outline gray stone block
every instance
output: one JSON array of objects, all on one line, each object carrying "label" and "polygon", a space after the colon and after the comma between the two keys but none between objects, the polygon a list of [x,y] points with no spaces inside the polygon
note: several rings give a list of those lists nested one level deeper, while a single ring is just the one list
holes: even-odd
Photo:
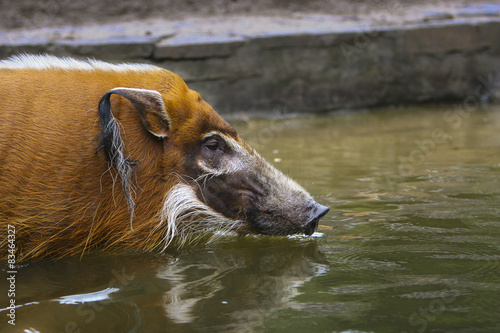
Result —
[{"label": "gray stone block", "polygon": [[141,59],[150,57],[153,53],[154,49],[154,41],[141,36],[129,36],[125,37],[117,37],[101,39],[80,40],[60,41],[54,44],[54,52],[57,54],[70,54],[88,57],[92,57],[109,60],[128,61],[134,59]]},{"label": "gray stone block", "polygon": [[238,80],[242,78],[251,77],[260,75],[260,70],[250,64],[242,63],[236,59],[216,58],[209,58],[205,59],[197,59],[199,60],[187,59],[180,61],[167,60],[157,64],[181,76],[186,83],[207,81],[226,80]]},{"label": "gray stone block", "polygon": [[158,60],[171,59],[201,59],[221,57],[230,57],[239,48],[245,43],[245,39],[240,37],[224,36],[211,36],[190,35],[186,36],[176,36],[157,43],[154,54],[154,58]]},{"label": "gray stone block", "polygon": [[457,51],[465,52],[477,49],[478,46],[475,26],[471,24],[442,24],[429,26],[421,27],[416,27],[404,30],[404,51],[410,54],[422,54],[443,53]]}]

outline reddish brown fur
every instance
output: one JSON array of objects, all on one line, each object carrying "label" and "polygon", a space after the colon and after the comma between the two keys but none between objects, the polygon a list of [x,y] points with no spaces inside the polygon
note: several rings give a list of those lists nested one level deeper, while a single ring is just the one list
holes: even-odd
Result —
[{"label": "reddish brown fur", "polygon": [[[59,69],[0,69],[0,109],[2,118],[0,124],[0,257],[7,256],[7,224],[15,227],[18,259],[80,254],[93,249],[107,249],[123,246],[149,251],[160,245],[161,231],[152,232],[158,221],[157,217],[167,191],[178,181],[174,173],[183,165],[187,150],[195,144],[207,124],[228,134],[240,142],[235,132],[196,92],[189,90],[180,77],[163,69],[141,71],[75,70],[67,71]],[[97,114],[98,103],[103,94],[116,87],[129,87],[155,90],[161,93],[172,119],[169,140],[160,140],[147,132],[137,112],[128,100],[118,95],[111,96],[113,114],[121,123],[126,155],[139,162],[136,174],[135,213],[131,230],[130,214],[119,180],[113,181],[117,174],[108,165],[102,154],[96,154],[100,125]],[[162,173],[158,170],[168,170],[172,172]]]}]

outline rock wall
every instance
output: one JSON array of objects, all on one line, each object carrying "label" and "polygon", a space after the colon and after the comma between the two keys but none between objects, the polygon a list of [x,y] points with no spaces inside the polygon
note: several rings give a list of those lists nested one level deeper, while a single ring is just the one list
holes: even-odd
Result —
[{"label": "rock wall", "polygon": [[0,56],[4,57],[18,52],[49,53],[66,56],[91,57],[114,61],[136,61],[154,63],[180,74],[192,89],[196,90],[222,114],[241,112],[264,115],[274,109],[291,113],[318,113],[331,110],[369,107],[391,104],[462,100],[472,96],[482,101],[497,97],[500,86],[500,14],[500,9],[492,15],[486,15],[389,26],[375,26],[354,21],[346,22],[330,16],[317,16],[281,19],[236,17],[222,21],[191,21],[173,22],[155,21],[112,24],[84,28],[36,29],[29,31],[11,31],[0,35]]}]

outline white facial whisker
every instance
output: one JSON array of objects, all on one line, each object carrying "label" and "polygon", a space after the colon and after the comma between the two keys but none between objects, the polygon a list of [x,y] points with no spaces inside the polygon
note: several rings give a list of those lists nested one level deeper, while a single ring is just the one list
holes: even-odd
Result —
[{"label": "white facial whisker", "polygon": [[186,184],[178,183],[169,192],[165,198],[163,206],[159,214],[159,223],[154,229],[156,230],[163,229],[163,246],[161,250],[164,251],[176,237],[181,245],[187,242],[189,236],[201,235],[200,231],[207,233],[219,233],[239,230],[238,229],[243,225],[242,221],[230,219],[215,211],[198,199],[192,187]]}]

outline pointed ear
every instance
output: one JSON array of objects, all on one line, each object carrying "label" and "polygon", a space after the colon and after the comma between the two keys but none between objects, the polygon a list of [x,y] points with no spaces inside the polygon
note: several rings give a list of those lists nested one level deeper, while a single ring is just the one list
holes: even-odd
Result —
[{"label": "pointed ear", "polygon": [[158,137],[163,138],[167,137],[169,132],[170,119],[168,115],[160,93],[154,90],[127,88],[120,88],[115,88],[107,92],[102,98],[109,101],[110,95],[115,94],[120,95],[126,98],[131,102],[138,112],[144,125],[149,132]]}]

